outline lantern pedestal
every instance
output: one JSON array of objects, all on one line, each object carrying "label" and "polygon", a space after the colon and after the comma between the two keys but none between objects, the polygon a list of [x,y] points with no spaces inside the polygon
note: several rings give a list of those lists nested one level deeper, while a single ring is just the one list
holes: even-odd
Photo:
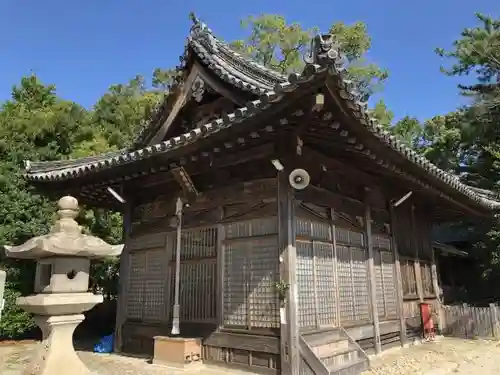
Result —
[{"label": "lantern pedestal", "polygon": [[82,313],[89,310],[102,301],[104,297],[90,293],[63,293],[59,294],[39,294],[27,297],[18,298],[17,304],[26,311],[35,314],[34,318],[43,335],[42,342],[38,345],[37,352],[28,367],[24,370],[23,375],[47,375],[62,374],[87,375],[92,374],[81,361],[74,350],[73,341],[73,334],[76,328],[85,318]]},{"label": "lantern pedestal", "polygon": [[84,375],[93,375],[83,363],[77,355],[73,346],[73,335],[75,328],[85,319],[83,314],[76,315],[50,316],[35,316],[35,320],[41,329],[43,334],[43,339],[38,348],[33,359],[23,372],[23,375],[48,375],[61,374]]}]

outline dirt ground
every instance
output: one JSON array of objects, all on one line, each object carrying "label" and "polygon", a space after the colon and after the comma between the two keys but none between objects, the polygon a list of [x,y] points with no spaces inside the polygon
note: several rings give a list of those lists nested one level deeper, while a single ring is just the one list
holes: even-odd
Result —
[{"label": "dirt ground", "polygon": [[434,375],[457,374],[461,375],[470,374],[489,375],[500,374],[500,342],[477,340],[469,340],[449,338],[439,338],[435,341],[405,348],[394,348],[384,353],[378,357],[374,357],[371,362],[371,370],[364,372],[363,375],[380,375],[385,374],[390,375],[394,374],[403,375]]},{"label": "dirt ground", "polygon": [[[466,340],[446,338],[442,338],[437,341],[407,348],[398,348],[392,349],[372,359],[372,369],[362,375],[389,375],[393,374],[404,375],[436,375],[455,374],[462,375],[469,374],[492,375],[500,374],[500,342],[476,340]],[[177,375],[182,373],[178,370],[161,368],[149,364],[143,359],[123,357],[117,355],[97,354],[86,352],[79,352],[79,356],[90,369],[101,375]],[[22,370],[34,352],[35,345],[31,343],[21,343],[17,344],[0,345],[0,375],[21,375]],[[197,373],[208,375],[229,374],[236,375],[249,374],[232,370],[222,370],[217,368],[203,367],[197,371],[181,372],[186,375]]]}]

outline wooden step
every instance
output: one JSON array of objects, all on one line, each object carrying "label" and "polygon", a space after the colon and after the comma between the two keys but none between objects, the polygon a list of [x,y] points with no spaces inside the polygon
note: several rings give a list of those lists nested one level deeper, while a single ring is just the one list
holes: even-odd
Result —
[{"label": "wooden step", "polygon": [[324,343],[311,347],[316,356],[320,358],[333,356],[337,352],[342,352],[346,350],[350,349],[349,341],[345,339],[334,341],[328,341]]},{"label": "wooden step", "polygon": [[308,344],[309,346],[314,347],[327,343],[334,342],[345,338],[344,337],[337,327],[333,329],[331,329],[313,332],[302,335],[304,339]]},{"label": "wooden step", "polygon": [[357,348],[349,347],[344,350],[331,353],[331,355],[320,358],[323,364],[327,367],[338,365],[340,365],[351,362],[360,358],[361,357]]},{"label": "wooden step", "polygon": [[328,369],[330,375],[360,375],[364,371],[368,370],[370,368],[369,364],[369,360],[366,358],[358,358],[358,359],[342,364],[329,366]]}]

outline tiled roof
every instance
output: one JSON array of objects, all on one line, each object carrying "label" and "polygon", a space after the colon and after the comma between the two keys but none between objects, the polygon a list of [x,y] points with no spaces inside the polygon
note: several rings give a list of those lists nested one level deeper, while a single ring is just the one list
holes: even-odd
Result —
[{"label": "tiled roof", "polygon": [[[177,68],[177,76],[171,90],[183,84],[183,72],[186,68],[191,51],[195,53],[199,61],[223,81],[239,89],[256,95],[260,95],[270,90],[278,83],[287,82],[287,76],[270,69],[235,51],[226,43],[215,36],[210,28],[193,15],[191,15],[193,23],[187,41],[184,53],[180,58],[181,63]],[[141,131],[134,142],[135,147],[143,145],[145,140],[162,125],[158,123],[158,114],[164,110],[165,98],[152,112],[151,117],[143,122]]]},{"label": "tiled roof", "polygon": [[249,102],[246,106],[220,118],[182,135],[154,145],[131,151],[126,150],[97,157],[87,158],[64,162],[28,163],[27,178],[34,181],[49,181],[66,180],[99,170],[104,170],[150,157],[150,156],[175,150],[242,122],[276,104],[286,97],[285,93],[297,90],[301,85],[316,79],[326,80],[326,73],[336,80],[339,90],[338,95],[351,112],[351,116],[356,119],[383,144],[398,153],[403,160],[409,161],[423,172],[437,180],[444,183],[457,192],[483,206],[491,209],[500,207],[500,202],[488,195],[462,183],[458,177],[442,170],[423,157],[392,135],[373,118],[372,119],[366,109],[366,103],[361,101],[351,82],[347,80],[342,57],[331,40],[324,36],[318,36],[315,40],[315,44],[311,58],[301,74],[291,74],[286,82],[276,84],[273,89],[261,94],[259,99]]},{"label": "tiled roof", "polygon": [[262,65],[243,55],[236,52],[232,49],[224,42],[217,38],[208,27],[197,19],[193,17],[194,24],[188,38],[188,42],[203,63],[223,80],[232,85],[255,94],[261,94],[273,88],[275,84],[282,83],[287,81],[287,76],[281,74]]}]

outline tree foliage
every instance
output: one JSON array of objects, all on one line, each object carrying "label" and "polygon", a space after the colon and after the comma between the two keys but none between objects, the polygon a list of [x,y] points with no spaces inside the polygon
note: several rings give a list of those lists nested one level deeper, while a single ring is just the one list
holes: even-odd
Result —
[{"label": "tree foliage", "polygon": [[[252,16],[242,21],[242,27],[249,32],[247,38],[233,42],[232,46],[244,54],[248,55],[265,66],[283,73],[295,72],[300,71],[304,64],[303,58],[310,49],[311,39],[319,32],[317,27],[305,29],[298,23],[288,23],[283,16],[272,14],[262,14],[256,17]],[[367,61],[366,54],[371,47],[371,40],[365,23],[359,22],[349,25],[340,22],[332,24],[329,31],[334,37],[340,49],[346,57],[348,74],[357,85],[360,92],[368,97],[382,88],[383,84],[389,76],[387,70]]]}]

